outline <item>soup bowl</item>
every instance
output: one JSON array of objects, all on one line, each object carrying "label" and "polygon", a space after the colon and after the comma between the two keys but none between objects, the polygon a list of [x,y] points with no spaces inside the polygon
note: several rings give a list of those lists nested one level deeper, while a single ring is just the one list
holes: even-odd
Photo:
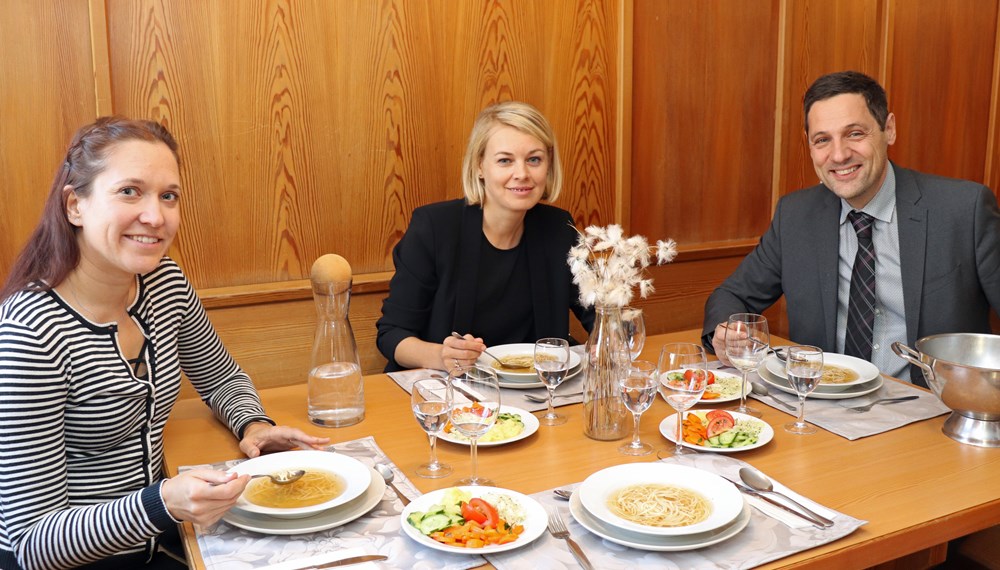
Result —
[{"label": "soup bowl", "polygon": [[[244,512],[280,518],[302,518],[312,516],[344,504],[360,496],[372,482],[372,471],[361,462],[345,455],[333,452],[312,450],[297,450],[264,455],[242,462],[229,470],[240,475],[268,474],[281,471],[301,469],[310,472],[320,471],[334,474],[342,485],[339,494],[333,495],[330,499],[314,505],[284,508],[264,506],[251,502],[247,497],[249,491],[256,485],[269,484],[270,480],[266,478],[256,479],[249,484],[234,507]],[[301,481],[284,486],[286,489],[299,484]]]}]

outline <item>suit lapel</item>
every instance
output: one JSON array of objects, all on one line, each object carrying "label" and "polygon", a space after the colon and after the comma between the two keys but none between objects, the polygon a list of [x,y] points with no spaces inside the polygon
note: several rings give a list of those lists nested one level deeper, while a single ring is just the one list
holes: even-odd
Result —
[{"label": "suit lapel", "polygon": [[480,253],[483,238],[482,229],[482,208],[477,205],[464,205],[461,219],[460,242],[458,247],[457,282],[457,289],[455,293],[455,308],[453,326],[455,330],[463,334],[471,330],[473,323],[475,309]]},{"label": "suit lapel", "polygon": [[917,338],[922,294],[923,280],[926,258],[927,222],[927,209],[917,206],[922,194],[911,171],[894,166],[896,178],[896,202],[900,250],[900,261],[907,335],[907,339],[912,342]]},{"label": "suit lapel", "polygon": [[822,306],[823,321],[825,325],[826,346],[835,349],[837,345],[837,322],[839,247],[840,227],[839,229],[840,201],[832,191],[826,190],[823,195],[822,215],[816,221],[816,236],[832,236],[831,239],[823,239],[817,240],[815,255],[815,260],[817,271],[813,273],[819,280],[820,302]]}]

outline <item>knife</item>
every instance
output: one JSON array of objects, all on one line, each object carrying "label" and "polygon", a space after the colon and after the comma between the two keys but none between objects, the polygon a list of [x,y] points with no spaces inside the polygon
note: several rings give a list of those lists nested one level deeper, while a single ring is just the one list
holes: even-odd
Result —
[{"label": "knife", "polygon": [[344,566],[356,564],[373,561],[382,561],[387,560],[387,556],[383,555],[364,555],[360,556],[354,556],[339,560],[321,564],[308,566],[297,570],[317,570]]},{"label": "knife", "polygon": [[759,498],[771,504],[780,508],[785,511],[793,514],[811,523],[817,528],[824,530],[833,524],[827,525],[818,520],[775,500],[763,493],[737,482],[731,481],[741,492]]}]

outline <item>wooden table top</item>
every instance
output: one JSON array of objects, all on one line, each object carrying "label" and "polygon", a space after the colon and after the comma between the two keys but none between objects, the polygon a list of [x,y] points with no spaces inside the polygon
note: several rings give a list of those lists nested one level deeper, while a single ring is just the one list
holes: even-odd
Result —
[{"label": "wooden table top", "polygon": [[[772,562],[761,568],[857,568],[873,566],[1000,523],[1000,449],[960,444],[940,432],[946,415],[908,425],[892,431],[852,441],[822,430],[811,436],[793,436],[780,428],[791,417],[755,400],[764,420],[775,427],[775,438],[765,446],[736,455],[800,493],[828,507],[868,522],[846,538]],[[373,435],[377,443],[423,493],[453,485],[469,472],[469,448],[443,442],[438,445],[439,458],[456,469],[450,477],[432,480],[415,476],[415,468],[428,459],[429,449],[425,433],[419,428],[410,411],[408,395],[386,375],[365,376],[366,418],[359,424],[344,428],[321,428],[311,424],[306,415],[306,384],[263,390],[260,397],[273,420],[340,442]],[[493,479],[498,486],[529,494],[576,482],[601,469],[622,463],[656,461],[656,455],[634,458],[617,453],[621,441],[605,442],[588,439],[583,433],[581,404],[557,408],[570,419],[566,425],[551,427],[541,426],[536,434],[519,442],[479,450],[479,474]],[[236,440],[197,398],[179,401],[165,429],[165,455],[168,473],[175,474],[178,466],[216,462],[241,456]],[[659,397],[641,419],[641,438],[660,449],[673,445],[658,433],[658,424],[674,411]],[[701,331],[691,330],[649,337],[642,358],[656,361],[662,343],[674,341],[696,341]],[[185,522],[183,532],[192,568],[204,569],[191,524]],[[774,344],[787,342],[775,337]]]}]

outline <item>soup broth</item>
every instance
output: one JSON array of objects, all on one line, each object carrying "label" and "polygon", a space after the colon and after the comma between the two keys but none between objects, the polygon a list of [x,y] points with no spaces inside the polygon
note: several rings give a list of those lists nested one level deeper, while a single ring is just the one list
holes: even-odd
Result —
[{"label": "soup broth", "polygon": [[275,483],[269,478],[262,478],[252,481],[248,486],[244,494],[246,500],[258,506],[272,508],[298,508],[316,505],[332,500],[344,492],[347,484],[342,477],[330,472],[319,470],[307,470],[301,479],[289,484],[280,485]]},{"label": "soup broth", "polygon": [[[531,373],[535,373],[534,362],[535,356],[530,354],[525,355],[513,355],[502,357],[507,367],[494,360],[491,365],[495,370],[503,372],[509,372],[513,369],[518,372]],[[537,359],[544,361],[549,360],[556,360],[555,356],[540,354]]]},{"label": "soup broth", "polygon": [[851,369],[833,365],[823,365],[823,372],[820,383],[823,384],[841,384],[856,381],[859,377],[858,373]]}]

